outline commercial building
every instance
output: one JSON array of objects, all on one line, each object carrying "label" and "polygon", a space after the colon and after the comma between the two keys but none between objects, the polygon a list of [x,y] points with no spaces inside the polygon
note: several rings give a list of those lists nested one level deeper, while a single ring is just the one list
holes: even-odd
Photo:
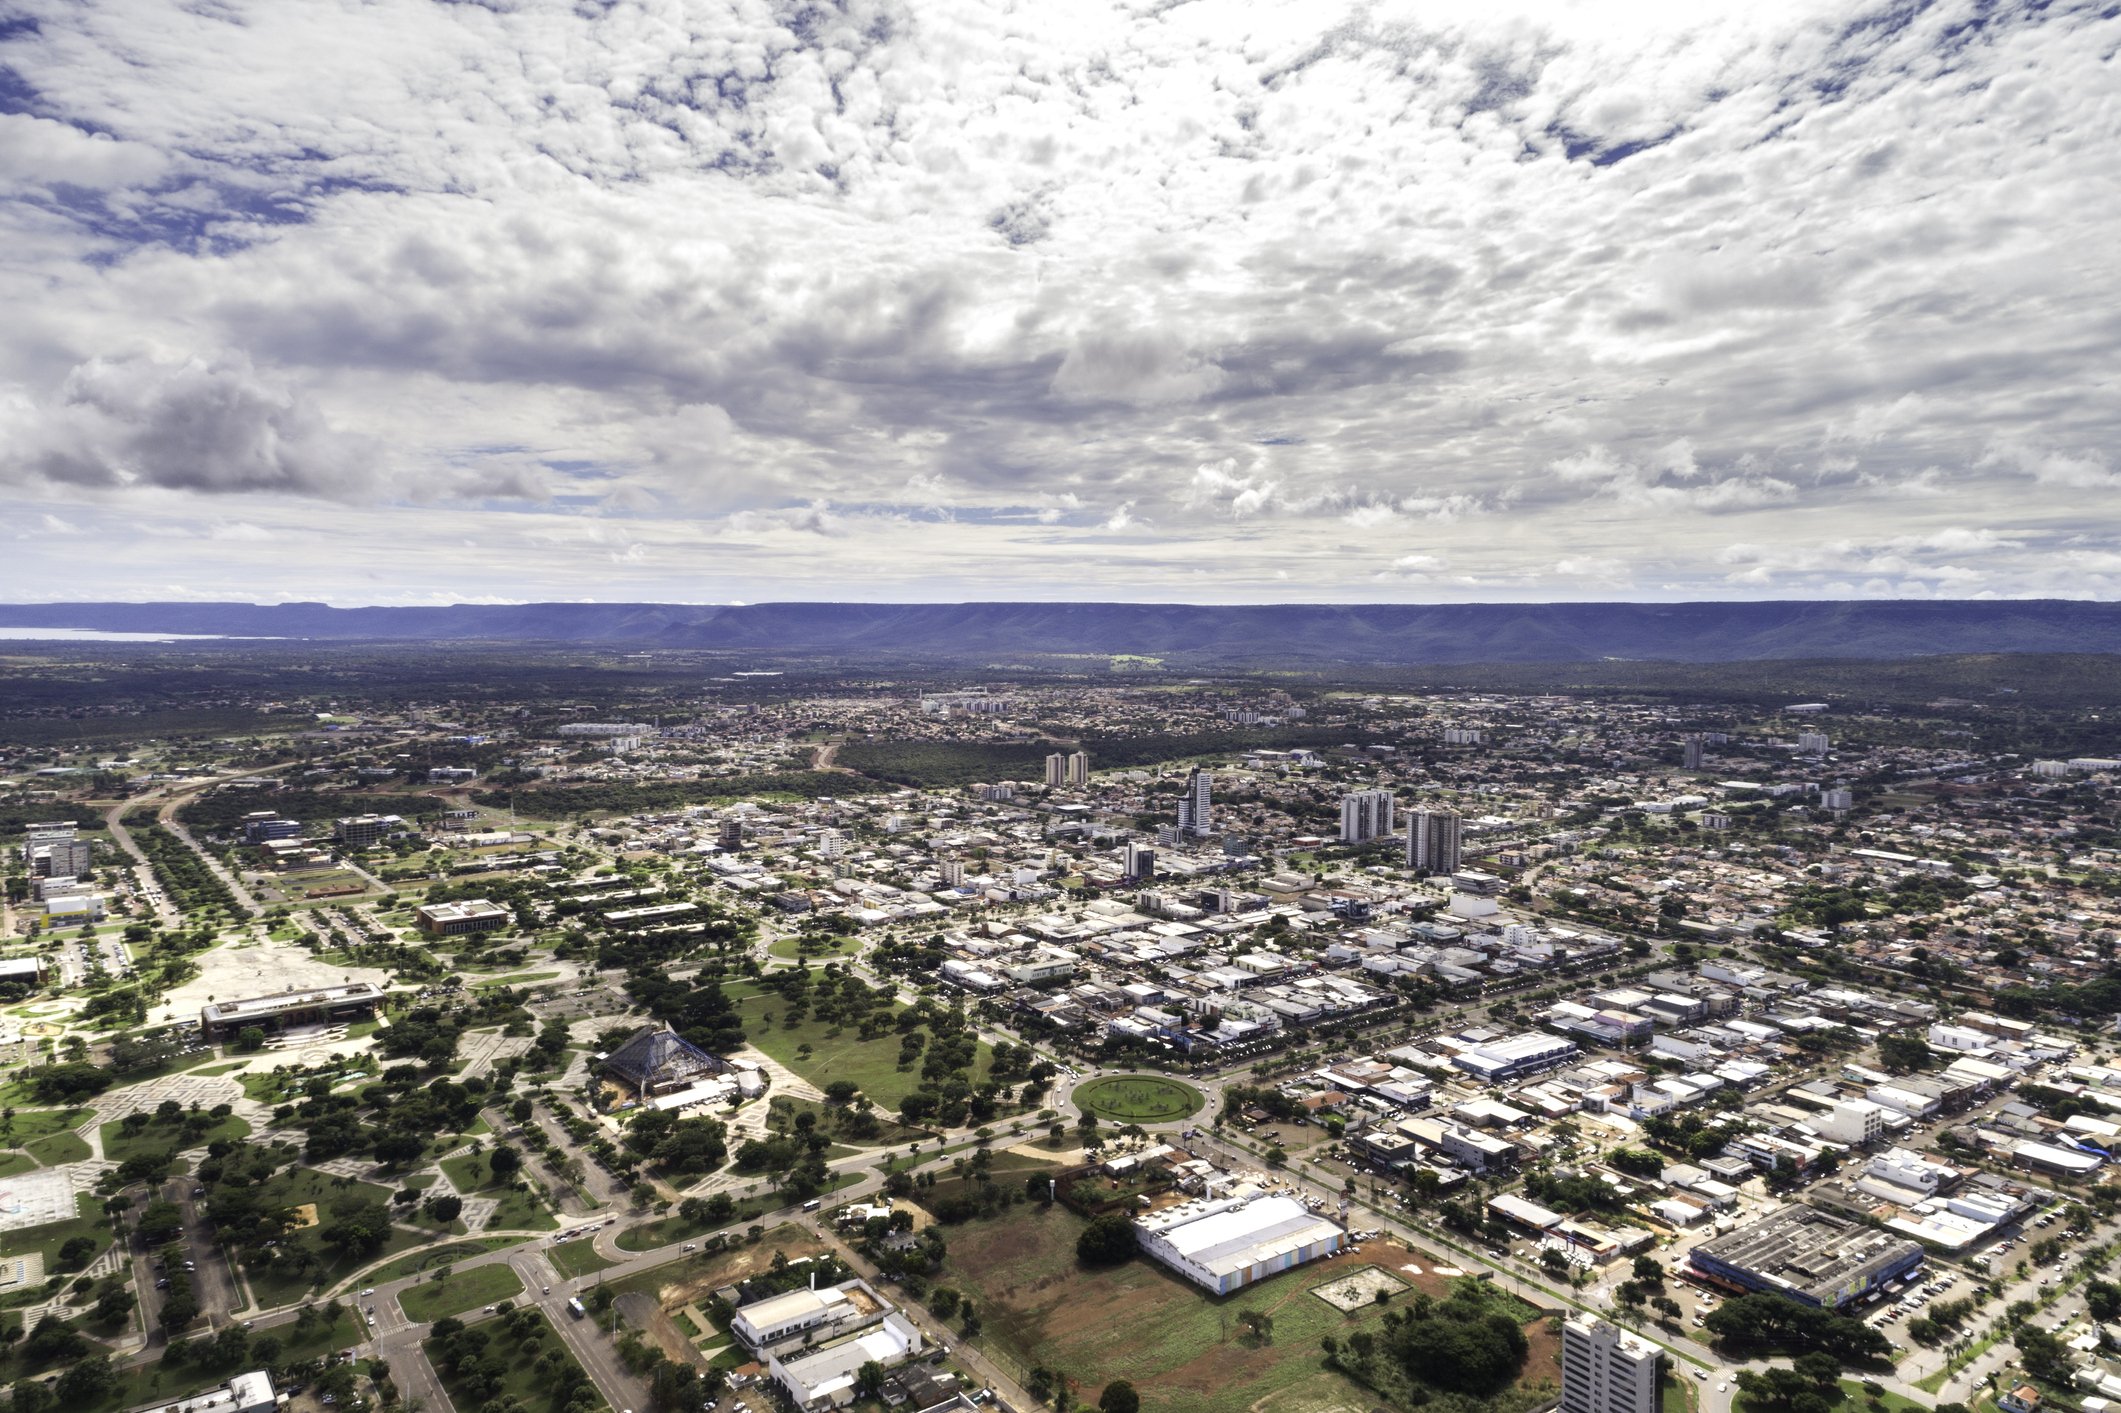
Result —
[{"label": "commercial building", "polygon": [[1449,875],[1458,871],[1461,857],[1462,821],[1457,812],[1441,808],[1425,808],[1414,811],[1408,832],[1406,867],[1425,875]]},{"label": "commercial building", "polygon": [[1199,837],[1212,833],[1212,772],[1206,769],[1195,769],[1188,776],[1185,793],[1178,806],[1177,823],[1181,833],[1189,837]]},{"label": "commercial building", "polygon": [[441,937],[474,934],[501,929],[508,925],[512,915],[509,910],[489,900],[481,898],[421,905],[415,910],[416,921],[421,930],[431,936]]},{"label": "commercial building", "polygon": [[88,873],[92,867],[92,845],[89,840],[74,838],[41,845],[35,848],[30,859],[30,873],[37,877],[74,877]]},{"label": "commercial building", "polygon": [[340,818],[335,821],[333,838],[343,847],[356,849],[370,847],[389,835],[403,828],[404,820],[398,815],[367,814]]},{"label": "commercial building", "polygon": [[1392,792],[1385,790],[1366,790],[1348,794],[1342,799],[1340,843],[1361,843],[1391,834],[1393,830],[1395,801]]},{"label": "commercial building", "polygon": [[1886,1133],[1887,1123],[1885,1107],[1861,1098],[1838,1101],[1830,1111],[1809,1120],[1809,1126],[1822,1137],[1837,1143],[1862,1146],[1882,1140]]},{"label": "commercial building", "polygon": [[225,1385],[195,1393],[177,1401],[148,1409],[143,1413],[268,1413],[277,1407],[278,1400],[268,1372],[253,1371],[233,1376]]},{"label": "commercial building", "polygon": [[1574,1043],[1559,1037],[1536,1032],[1526,1032],[1515,1036],[1468,1046],[1452,1057],[1455,1065],[1489,1083],[1505,1083],[1570,1062],[1582,1053]]},{"label": "commercial building", "polygon": [[247,814],[243,821],[244,841],[251,845],[261,845],[270,841],[299,838],[303,828],[298,821],[284,818],[271,811],[260,811]]},{"label": "commercial building", "polygon": [[669,1029],[646,1028],[602,1060],[602,1069],[632,1089],[642,1099],[688,1088],[704,1078],[728,1073],[730,1064],[690,1043]]},{"label": "commercial building", "polygon": [[887,1370],[909,1362],[923,1350],[923,1339],[917,1327],[894,1311],[861,1332],[785,1360],[776,1357],[768,1361],[768,1375],[779,1385],[796,1408],[806,1413],[848,1406],[859,1397],[858,1380],[862,1366],[873,1363]]},{"label": "commercial building", "polygon": [[1588,1312],[1570,1317],[1563,1326],[1561,1413],[1657,1413],[1659,1406],[1659,1356],[1655,1347]]},{"label": "commercial building", "polygon": [[731,1330],[756,1351],[808,1330],[833,1323],[854,1313],[855,1302],[849,1290],[836,1285],[820,1289],[797,1289],[740,1306],[732,1317]]},{"label": "commercial building", "polygon": [[247,1026],[276,1031],[292,1024],[312,1024],[370,1019],[376,1015],[384,996],[383,987],[367,981],[210,1004],[200,1010],[203,1037],[210,1042],[224,1040]]},{"label": "commercial building", "polygon": [[1795,1204],[1695,1247],[1689,1263],[1698,1276],[1731,1290],[1777,1293],[1807,1305],[1835,1309],[1921,1266],[1925,1249],[1919,1244],[1810,1207]]},{"label": "commercial building", "polygon": [[1286,1196],[1201,1200],[1139,1217],[1134,1224],[1140,1249],[1188,1279],[1221,1296],[1280,1272],[1339,1250],[1344,1229]]}]

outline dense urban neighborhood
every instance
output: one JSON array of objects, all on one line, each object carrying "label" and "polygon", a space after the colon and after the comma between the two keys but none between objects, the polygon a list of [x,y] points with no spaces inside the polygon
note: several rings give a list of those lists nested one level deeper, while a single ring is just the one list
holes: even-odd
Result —
[{"label": "dense urban neighborhood", "polygon": [[[2121,1397],[2121,1030],[2121,760],[2099,704],[2048,697],[1434,689],[1173,678],[1124,659],[1078,674],[904,677],[618,661],[516,677],[337,674],[310,691],[177,655],[116,659],[57,651],[11,657],[8,672],[51,685],[0,722],[1,980],[0,1325],[16,1411],[627,1413],[692,1409],[1472,1410],[1655,1413],[2104,1410]],[[212,680],[178,703],[128,692],[190,671]]]}]

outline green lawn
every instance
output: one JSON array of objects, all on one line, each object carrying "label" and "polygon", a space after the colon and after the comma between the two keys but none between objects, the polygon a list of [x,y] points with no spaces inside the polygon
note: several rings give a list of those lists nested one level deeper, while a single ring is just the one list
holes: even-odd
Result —
[{"label": "green lawn", "polygon": [[[1379,1328],[1389,1307],[1366,1306],[1344,1315],[1310,1292],[1358,1267],[1329,1261],[1275,1275],[1226,1300],[1216,1301],[1154,1262],[1139,1258],[1108,1269],[1082,1269],[1075,1257],[1075,1240],[1085,1222],[1060,1207],[1020,1206],[998,1218],[948,1226],[949,1257],[936,1282],[964,1290],[984,1318],[979,1345],[997,1349],[1021,1367],[1040,1365],[1066,1371],[1079,1398],[1093,1402],[1106,1382],[1124,1377],[1136,1385],[1144,1413],[1221,1413],[1234,1408],[1286,1413],[1369,1408],[1391,1401],[1322,1366],[1322,1338]],[[1497,1413],[1528,1407],[1551,1397],[1558,1384],[1557,1339],[1534,1324],[1536,1360],[1516,1386],[1478,1404]],[[1272,1316],[1272,1340],[1261,1345],[1241,1337],[1236,1316],[1247,1309]]]},{"label": "green lawn", "polygon": [[[511,1399],[530,1413],[559,1413],[564,1384],[554,1373],[568,1369],[579,1370],[580,1365],[543,1314],[519,1342],[507,1334],[498,1322],[491,1325],[492,1350],[500,1355],[504,1373],[502,1386],[494,1400],[480,1401],[445,1369],[436,1341],[426,1343],[426,1352],[454,1406],[461,1408],[483,1407],[487,1403]],[[541,1371],[537,1364],[549,1353],[557,1356],[559,1363]]]},{"label": "green lawn", "polygon": [[104,1156],[114,1162],[122,1163],[134,1157],[166,1151],[184,1151],[205,1146],[220,1139],[239,1140],[249,1136],[252,1130],[248,1122],[232,1115],[210,1125],[197,1139],[187,1137],[180,1122],[155,1121],[136,1134],[126,1135],[120,1122],[101,1125],[100,1133]]},{"label": "green lawn", "polygon": [[5,1141],[11,1146],[25,1147],[35,1140],[75,1129],[92,1117],[94,1110],[87,1108],[70,1109],[17,1110],[4,1132]]},{"label": "green lawn", "polygon": [[545,1231],[557,1229],[559,1222],[542,1204],[534,1193],[496,1185],[490,1169],[489,1153],[481,1152],[444,1159],[440,1166],[460,1193],[497,1198],[500,1205],[487,1224],[488,1229]]},{"label": "green lawn", "polygon": [[505,1263],[496,1263],[455,1271],[442,1281],[425,1281],[400,1293],[399,1302],[408,1318],[426,1324],[448,1315],[459,1315],[522,1293],[524,1286],[515,1271]]},{"label": "green lawn", "polygon": [[[808,938],[800,936],[789,936],[772,943],[768,949],[770,957],[787,961],[815,959],[822,961],[850,955],[860,948],[860,940],[853,937],[836,938],[832,937]],[[806,942],[809,949],[803,949]]]},{"label": "green lawn", "polygon": [[27,1153],[18,1151],[0,1152],[0,1178],[10,1177],[34,1170],[39,1166],[36,1160]]},{"label": "green lawn", "polygon": [[[426,1236],[392,1226],[382,1248],[355,1255],[343,1255],[321,1244],[315,1227],[290,1233],[277,1249],[282,1259],[269,1264],[255,1259],[244,1262],[244,1276],[259,1306],[268,1308],[298,1301],[315,1288],[327,1289],[356,1269],[429,1240]],[[264,1200],[291,1206],[316,1205],[321,1226],[334,1221],[334,1207],[369,1202],[388,1205],[390,1190],[368,1183],[340,1179],[314,1169],[297,1167],[277,1172],[264,1187]],[[296,1258],[307,1252],[320,1258],[317,1267],[305,1269]]]},{"label": "green lawn", "polygon": [[376,1285],[431,1270],[436,1267],[521,1244],[527,1237],[491,1237],[451,1243],[443,1246],[419,1249],[364,1273],[358,1278],[362,1285]]},{"label": "green lawn", "polygon": [[557,1243],[546,1248],[546,1259],[561,1275],[571,1278],[591,1275],[617,1264],[595,1253],[593,1238],[584,1238]]},{"label": "green lawn", "polygon": [[1077,1107],[1096,1113],[1099,1118],[1116,1123],[1162,1123],[1184,1119],[1199,1111],[1206,1101],[1197,1089],[1174,1078],[1152,1075],[1110,1075],[1094,1079],[1074,1090],[1073,1099]]},{"label": "green lawn", "polygon": [[72,1132],[64,1132],[37,1139],[26,1145],[27,1153],[47,1168],[85,1160],[92,1156],[92,1151],[87,1141]]},{"label": "green lawn", "polygon": [[[908,1069],[899,1069],[900,1037],[895,1029],[870,1042],[860,1039],[857,1028],[826,1024],[809,1014],[793,1029],[785,1025],[786,1002],[769,991],[746,994],[740,985],[724,985],[725,992],[737,999],[747,1038],[757,1048],[820,1088],[837,1079],[852,1080],[877,1108],[894,1113],[900,1100],[922,1087],[919,1059]],[[991,1048],[981,1042],[969,1076],[976,1088],[991,1067]],[[812,1048],[808,1057],[798,1053],[805,1044]],[[762,1017],[769,1014],[774,1018],[769,1026]]]},{"label": "green lawn", "polygon": [[102,1212],[99,1200],[91,1194],[84,1192],[75,1195],[76,1218],[0,1232],[0,1256],[15,1256],[37,1252],[43,1255],[48,1272],[55,1270],[58,1250],[70,1239],[85,1235],[97,1241],[99,1252],[112,1241],[112,1233]]},{"label": "green lawn", "polygon": [[[1844,1378],[1840,1382],[1841,1400],[1833,1406],[1833,1413],[1862,1413],[1869,1408],[1869,1401],[1858,1380]],[[1883,1394],[1880,1405],[1887,1413],[1925,1413],[1930,1405],[1920,1403],[1888,1390]],[[1732,1401],[1732,1413],[1745,1413],[1748,1406],[1746,1397],[1734,1391]]]}]

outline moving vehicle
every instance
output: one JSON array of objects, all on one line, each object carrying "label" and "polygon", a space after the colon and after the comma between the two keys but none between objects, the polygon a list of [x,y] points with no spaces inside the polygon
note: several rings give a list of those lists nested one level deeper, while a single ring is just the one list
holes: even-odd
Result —
[{"label": "moving vehicle", "polygon": [[586,1316],[586,1309],[579,1297],[571,1297],[567,1303],[567,1307],[571,1315],[576,1318],[582,1318]]}]

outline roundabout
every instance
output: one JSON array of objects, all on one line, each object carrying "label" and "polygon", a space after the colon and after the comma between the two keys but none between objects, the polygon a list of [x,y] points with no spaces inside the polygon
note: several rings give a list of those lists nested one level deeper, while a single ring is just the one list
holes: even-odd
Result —
[{"label": "roundabout", "polygon": [[1078,1086],[1071,1097],[1078,1110],[1115,1123],[1158,1124],[1183,1120],[1202,1110],[1206,1102],[1200,1091],[1188,1084],[1165,1076],[1136,1074],[1100,1076]]}]

